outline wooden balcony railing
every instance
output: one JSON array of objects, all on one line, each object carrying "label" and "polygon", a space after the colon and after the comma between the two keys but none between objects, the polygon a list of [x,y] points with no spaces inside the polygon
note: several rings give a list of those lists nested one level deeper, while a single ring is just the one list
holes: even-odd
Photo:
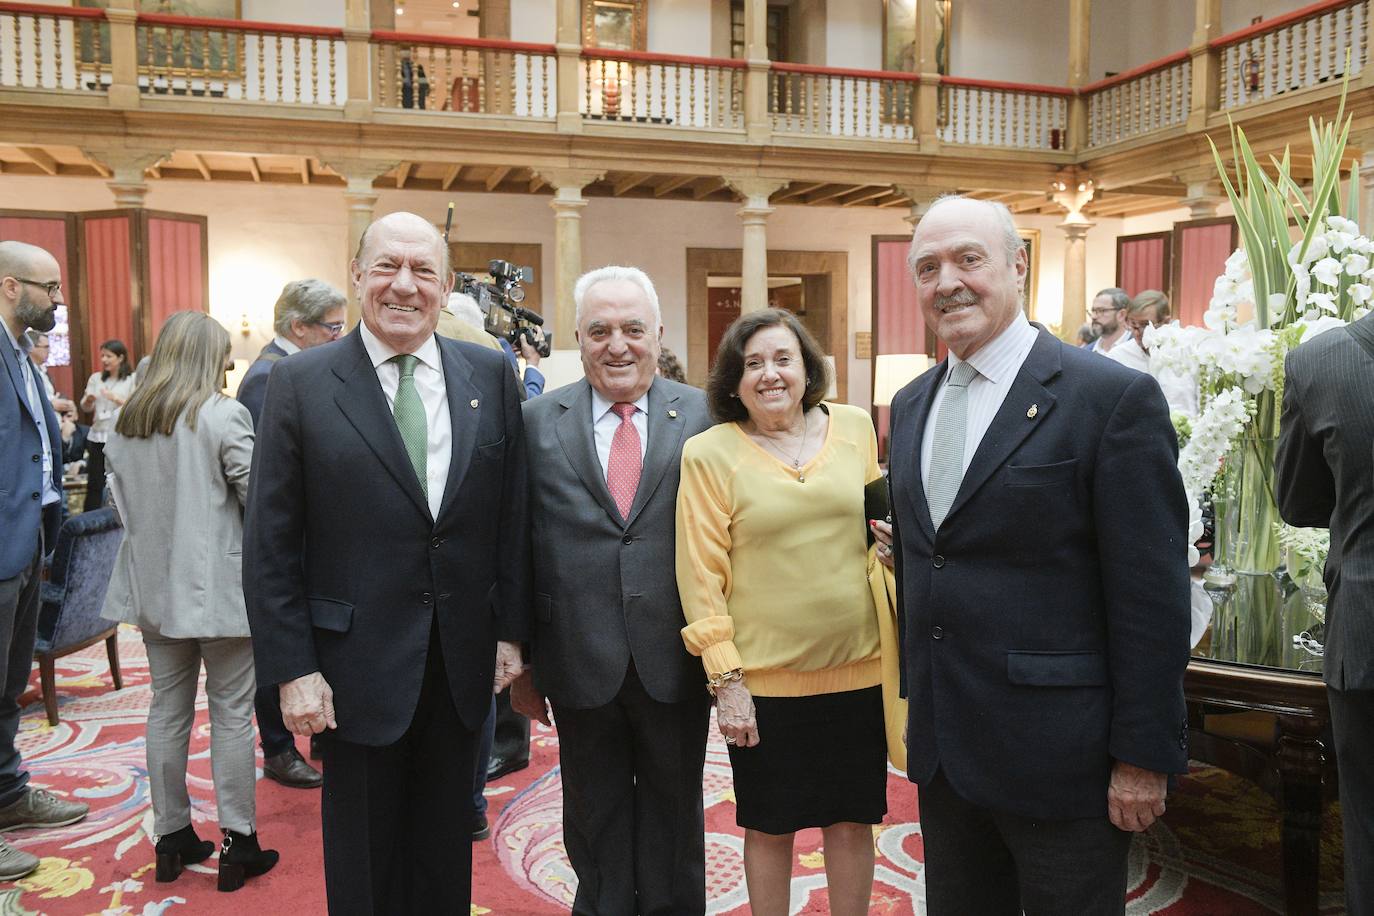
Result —
[{"label": "wooden balcony railing", "polygon": [[535,119],[554,119],[556,112],[555,46],[484,39],[454,39],[375,30],[371,37],[374,70],[373,101],[377,107],[501,115]]},{"label": "wooden balcony railing", "polygon": [[104,91],[110,71],[108,40],[103,10],[64,8],[21,3],[0,3],[0,87],[82,91]]},{"label": "wooden balcony railing", "polygon": [[151,94],[323,106],[342,105],[347,89],[341,85],[345,70],[343,30],[272,23],[195,18],[177,15],[140,14],[136,26],[136,46],[140,88]]},{"label": "wooden balcony railing", "polygon": [[773,63],[769,75],[769,105],[774,131],[789,134],[876,139],[911,140],[914,136],[914,114],[919,77],[915,74],[841,69],[785,63]]},{"label": "wooden balcony railing", "polygon": [[744,61],[586,48],[582,51],[579,81],[583,116],[591,120],[643,123],[701,129],[742,130],[744,122],[745,65]]},{"label": "wooden balcony railing", "polygon": [[1068,104],[1075,94],[1073,90],[1060,87],[1015,84],[942,76],[940,85],[939,136],[943,143],[1051,151],[1065,149],[1067,145]]},{"label": "wooden balcony railing", "polygon": [[1325,0],[1213,40],[1208,46],[1220,56],[1218,97],[1221,110],[1230,109],[1341,78],[1344,74],[1348,49],[1351,73],[1361,72],[1367,57],[1368,0]]},{"label": "wooden balcony railing", "polygon": [[1174,128],[1187,122],[1190,102],[1192,68],[1190,52],[1184,51],[1084,87],[1079,91],[1088,101],[1088,147],[1097,147],[1168,128]]}]

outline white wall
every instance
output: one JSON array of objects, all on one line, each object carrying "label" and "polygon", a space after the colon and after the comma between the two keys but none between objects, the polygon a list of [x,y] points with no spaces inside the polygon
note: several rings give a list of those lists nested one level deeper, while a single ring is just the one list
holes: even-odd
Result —
[{"label": "white wall", "polygon": [[[149,182],[148,208],[207,215],[210,250],[210,311],[232,331],[238,357],[251,357],[270,336],[271,309],[285,281],[314,276],[343,288],[347,286],[347,213],[339,189],[240,183],[165,180]],[[583,249],[587,268],[622,262],[643,267],[655,281],[662,302],[666,344],[686,359],[686,249],[739,247],[741,230],[736,204],[592,198],[583,213]],[[869,362],[852,358],[853,332],[871,329],[871,236],[909,233],[904,209],[782,207],[778,206],[768,223],[769,248],[777,250],[843,251],[848,257],[849,339],[849,399],[865,405],[869,395]],[[554,218],[547,196],[381,190],[377,215],[406,208],[441,224],[449,199],[456,201],[454,238],[463,241],[539,243],[543,262],[534,265],[545,291],[544,312],[551,313],[554,240]],[[80,210],[108,209],[113,201],[103,180],[0,175],[0,198],[12,209]],[[1048,324],[1058,324],[1062,310],[1064,236],[1056,217],[1022,217],[1020,225],[1041,230],[1037,318]],[[1103,220],[1088,235],[1088,293],[1113,284],[1116,235],[1145,230],[1139,221]],[[237,332],[245,314],[255,331],[247,339]],[[559,347],[571,342],[571,331],[554,327]]]},{"label": "white wall", "polygon": [[[877,70],[882,69],[882,42],[883,14],[881,5],[876,2],[856,2],[852,0],[828,0],[826,8],[825,65],[830,67]],[[795,23],[791,25],[795,32],[799,24]]]},{"label": "white wall", "polygon": [[[951,70],[953,75],[973,78],[1065,86],[1068,79],[1068,0],[1016,0],[1016,2],[988,3],[954,2],[952,6]],[[833,2],[830,16],[835,15]]]},{"label": "white wall", "polygon": [[1141,3],[1137,0],[1092,0],[1091,20],[1089,82],[1104,78],[1107,72],[1121,73],[1187,48],[1191,41],[1195,19],[1195,4],[1189,0],[1156,0],[1150,3]]},{"label": "white wall", "polygon": [[648,25],[647,50],[660,53],[707,57],[712,54],[710,6],[698,0],[651,0],[648,4]]},{"label": "white wall", "polygon": [[285,23],[339,28],[345,25],[345,4],[340,0],[241,0],[241,12],[243,20]]},{"label": "white wall", "polygon": [[511,40],[536,43],[553,43],[556,39],[556,0],[510,0],[511,16]]}]

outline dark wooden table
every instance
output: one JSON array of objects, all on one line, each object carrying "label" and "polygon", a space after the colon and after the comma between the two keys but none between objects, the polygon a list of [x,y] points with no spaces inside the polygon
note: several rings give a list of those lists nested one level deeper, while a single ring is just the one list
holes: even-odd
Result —
[{"label": "dark wooden table", "polygon": [[[1190,756],[1250,779],[1275,798],[1281,811],[1282,875],[1286,915],[1307,916],[1318,913],[1318,873],[1323,803],[1337,794],[1334,749],[1329,747],[1330,715],[1318,657],[1293,644],[1293,636],[1311,632],[1315,623],[1291,589],[1278,614],[1265,625],[1266,638],[1258,640],[1247,634],[1243,587],[1238,593],[1212,593],[1217,605],[1212,627],[1189,663],[1184,684],[1190,719]],[[1216,713],[1229,711],[1263,713],[1259,728],[1219,733],[1207,731],[1206,720]]]}]

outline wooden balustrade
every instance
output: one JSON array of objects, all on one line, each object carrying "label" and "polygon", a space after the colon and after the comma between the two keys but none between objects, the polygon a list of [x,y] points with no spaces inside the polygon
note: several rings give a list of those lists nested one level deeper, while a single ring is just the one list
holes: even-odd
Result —
[{"label": "wooden balustrade", "polygon": [[484,39],[450,39],[381,31],[372,32],[375,106],[381,107],[498,115],[551,120],[556,114],[555,46]]},{"label": "wooden balustrade", "polygon": [[939,91],[938,131],[942,143],[1040,150],[1061,150],[1067,147],[1068,102],[1074,97],[1074,90],[1057,87],[1011,84],[942,76]]},{"label": "wooden balustrade", "polygon": [[703,129],[742,130],[744,123],[745,65],[743,61],[584,48],[579,83],[582,115],[591,120],[630,122]]},{"label": "wooden balustrade", "polygon": [[1367,57],[1369,0],[1326,0],[1213,40],[1208,46],[1220,56],[1218,96],[1220,107],[1224,111],[1344,77],[1348,50],[1351,73],[1361,72]]},{"label": "wooden balustrade", "polygon": [[774,62],[769,73],[769,107],[775,132],[801,135],[910,140],[915,136],[914,115],[919,78],[917,74],[836,69]]},{"label": "wooden balustrade", "polygon": [[140,14],[136,26],[136,48],[140,88],[151,94],[309,105],[341,105],[347,92],[341,81],[345,71],[343,30],[246,21],[205,19],[161,14]]},{"label": "wooden balustrade", "polygon": [[1167,128],[1175,128],[1186,123],[1189,111],[1192,71],[1191,56],[1185,51],[1081,88],[1080,92],[1088,100],[1088,147],[1095,147],[1133,138]]},{"label": "wooden balustrade", "polygon": [[103,10],[64,8],[21,3],[0,3],[0,87],[80,91],[105,91],[110,75],[109,35]]}]

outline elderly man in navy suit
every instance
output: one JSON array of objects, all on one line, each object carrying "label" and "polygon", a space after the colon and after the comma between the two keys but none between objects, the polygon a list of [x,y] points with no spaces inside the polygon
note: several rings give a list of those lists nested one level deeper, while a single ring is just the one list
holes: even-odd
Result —
[{"label": "elderly man in navy suit", "polygon": [[[28,352],[27,329],[47,332],[54,326],[56,306],[62,303],[60,266],[48,251],[24,243],[0,240],[0,363],[0,549],[0,828],[53,827],[74,823],[85,817],[89,806],[60,799],[41,789],[30,788],[15,741],[21,716],[18,700],[28,682],[37,628],[42,558],[55,544],[62,508],[62,443],[59,422]],[[0,880],[15,880],[39,867],[39,858],[0,840]]]},{"label": "elderly man in navy suit", "polygon": [[[1187,513],[1167,404],[1155,379],[1061,342],[1026,319],[1020,305],[1027,264],[1021,240],[1004,205],[949,197],[933,204],[914,234],[909,261],[925,322],[949,348],[950,357],[901,391],[892,405],[891,469],[895,564],[903,627],[903,681],[909,701],[909,777],[919,784],[928,904],[931,914],[1122,913],[1130,837],[1163,814],[1168,775],[1185,771],[1187,758],[1182,678],[1189,652]],[[1123,479],[1148,496],[1122,501]]]}]

